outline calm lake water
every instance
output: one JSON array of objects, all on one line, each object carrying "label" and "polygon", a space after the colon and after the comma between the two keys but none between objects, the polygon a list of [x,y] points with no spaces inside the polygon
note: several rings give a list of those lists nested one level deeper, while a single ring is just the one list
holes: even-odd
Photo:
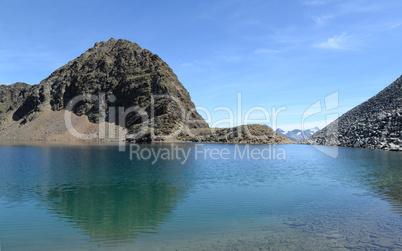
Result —
[{"label": "calm lake water", "polygon": [[217,144],[160,144],[156,145],[135,145],[123,152],[118,151],[118,146],[23,146],[0,146],[0,250],[172,250],[181,249],[204,250],[293,250],[363,249],[402,249],[402,153],[362,149],[338,148],[339,156],[333,159],[310,146],[301,145],[255,146],[241,146]]}]

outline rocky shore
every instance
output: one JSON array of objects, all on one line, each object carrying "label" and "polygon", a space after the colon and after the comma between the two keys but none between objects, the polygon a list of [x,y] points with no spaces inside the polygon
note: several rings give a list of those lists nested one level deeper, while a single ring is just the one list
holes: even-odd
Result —
[{"label": "rocky shore", "polygon": [[344,114],[335,121],[306,140],[300,142],[303,144],[313,144],[350,147],[388,150],[395,151],[402,151],[402,76],[390,85],[373,97]]},{"label": "rocky shore", "polygon": [[177,138],[178,140],[190,142],[215,143],[221,143],[244,144],[288,144],[293,143],[291,140],[275,132],[271,129],[263,125],[254,124],[252,125],[245,125],[232,128],[211,128],[195,129],[188,132],[181,133]]}]

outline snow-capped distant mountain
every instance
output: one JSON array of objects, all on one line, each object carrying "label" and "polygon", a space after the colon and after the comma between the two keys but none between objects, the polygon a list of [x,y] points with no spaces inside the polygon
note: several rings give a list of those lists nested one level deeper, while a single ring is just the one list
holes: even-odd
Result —
[{"label": "snow-capped distant mountain", "polygon": [[276,133],[280,133],[279,134],[284,136],[286,133],[285,131],[279,128],[277,130],[276,128]]},{"label": "snow-capped distant mountain", "polygon": [[319,131],[320,129],[317,127],[315,127],[311,129],[307,129],[310,130],[313,134]]},{"label": "snow-capped distant mountain", "polygon": [[320,130],[318,127],[316,127],[309,129],[305,130],[295,129],[291,131],[286,132],[283,130],[279,128],[276,131],[277,133],[286,137],[294,141],[298,141],[309,138],[310,137],[315,133]]}]

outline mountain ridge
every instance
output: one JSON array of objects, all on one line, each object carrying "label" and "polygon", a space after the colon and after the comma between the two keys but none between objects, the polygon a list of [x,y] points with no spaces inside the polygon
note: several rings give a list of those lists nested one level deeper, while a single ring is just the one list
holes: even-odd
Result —
[{"label": "mountain ridge", "polygon": [[293,141],[299,141],[304,140],[310,137],[315,133],[320,130],[318,127],[313,127],[315,128],[305,129],[307,130],[296,129],[289,131],[285,131],[280,128],[275,129],[276,133],[277,133],[290,139]]},{"label": "mountain ridge", "polygon": [[[61,124],[63,115],[62,111],[71,112],[72,124],[79,125],[84,132],[93,136],[92,138],[100,137],[101,132],[96,132],[94,125],[106,124],[109,133],[115,130],[114,126],[123,127],[129,136],[125,140],[138,141],[194,140],[188,137],[202,129],[211,130],[203,118],[198,114],[189,94],[170,67],[157,55],[127,40],[111,38],[107,41],[99,42],[76,58],[56,70],[38,84],[31,86],[19,84],[11,87],[2,86],[0,90],[5,90],[0,98],[5,100],[2,104],[0,112],[3,123],[0,127],[0,139],[62,140],[68,128]],[[278,139],[267,137],[266,143],[271,142],[288,142],[278,134]],[[251,130],[268,135],[272,132],[257,130]],[[53,125],[64,127],[62,131]],[[212,131],[203,135],[213,135]],[[35,125],[34,129],[24,130]],[[82,98],[75,102],[77,96]],[[17,95],[19,99],[12,98]],[[68,140],[73,140],[69,135]],[[55,123],[49,124],[49,120]],[[36,132],[30,134],[30,130]]]},{"label": "mountain ridge", "polygon": [[302,143],[307,144],[311,144],[365,148],[402,151],[402,76],[401,76],[377,94],[349,111]]}]

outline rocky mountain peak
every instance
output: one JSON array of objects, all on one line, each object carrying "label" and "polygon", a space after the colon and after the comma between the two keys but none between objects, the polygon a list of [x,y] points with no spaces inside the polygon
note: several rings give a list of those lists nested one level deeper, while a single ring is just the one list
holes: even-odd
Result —
[{"label": "rocky mountain peak", "polygon": [[116,40],[115,38],[111,38],[107,41],[104,41],[95,43],[94,47],[90,48],[87,52],[91,52],[95,51],[104,52],[112,50],[114,48],[120,48],[120,49],[124,48],[128,48],[137,52],[137,53],[141,53],[144,49],[136,43],[131,42],[127,40],[123,39]]},{"label": "rocky mountain peak", "polygon": [[[98,139],[113,140],[110,138],[100,138],[100,123],[105,122],[109,129],[119,128],[124,127],[131,135],[127,136],[127,140],[149,141],[170,140],[204,142],[269,144],[286,143],[290,140],[277,134],[265,126],[255,125],[218,129],[210,128],[203,118],[197,112],[189,94],[168,64],[157,55],[127,40],[111,38],[107,41],[99,42],[78,57],[55,71],[38,85],[30,86],[18,83],[12,86],[1,86],[0,98],[6,102],[0,108],[0,117],[12,119],[0,127],[0,139],[77,140],[66,127],[65,114],[69,114],[76,119],[75,124],[88,135],[99,135]],[[84,98],[71,105],[77,97]]]},{"label": "rocky mountain peak", "polygon": [[[180,123],[187,123],[182,119],[185,115],[180,113],[192,113],[188,118],[198,121],[187,125],[192,128],[209,127],[203,119],[196,111],[190,96],[166,62],[148,50],[143,49],[137,44],[127,40],[111,38],[107,41],[97,43],[81,55],[55,71],[38,85],[33,86],[26,97],[13,115],[13,119],[24,124],[35,119],[43,112],[48,110],[57,111],[65,109],[73,98],[83,94],[99,95],[104,94],[108,100],[106,107],[106,119],[109,119],[108,106],[129,108],[134,107],[141,108],[149,115],[149,119],[155,122],[155,129],[158,134],[167,134]],[[99,123],[99,103],[94,101],[84,101],[75,106],[73,112],[79,116],[86,115],[91,122]],[[131,113],[127,116],[126,127],[132,130],[141,123],[140,114]],[[153,95],[164,95],[164,98],[160,98],[153,103],[151,99]],[[113,95],[113,101],[108,101]]]},{"label": "rocky mountain peak", "polygon": [[10,85],[7,86],[11,89],[28,89],[32,86],[28,84],[23,82],[17,82],[15,83],[14,83]]}]

